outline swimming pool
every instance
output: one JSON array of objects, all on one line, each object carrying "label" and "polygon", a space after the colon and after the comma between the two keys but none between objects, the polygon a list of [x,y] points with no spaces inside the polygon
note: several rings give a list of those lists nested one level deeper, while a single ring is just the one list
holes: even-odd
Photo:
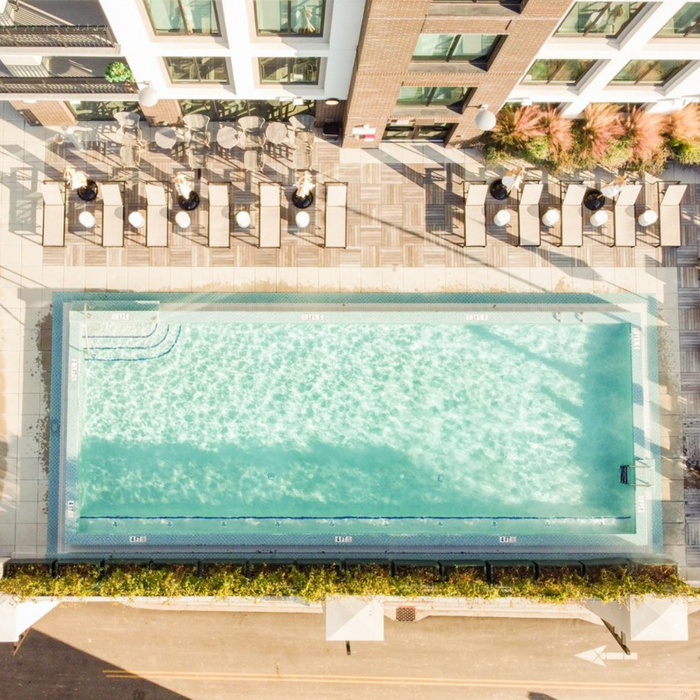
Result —
[{"label": "swimming pool", "polygon": [[[581,298],[571,306],[535,298],[524,304],[511,294],[490,303],[474,294],[470,300],[422,297],[411,303],[384,298],[315,299],[301,296],[192,298],[85,295],[61,302],[62,363],[60,438],[60,551],[100,548],[261,548],[510,549],[591,548],[598,552],[650,548],[653,539],[657,464],[648,397],[646,303],[621,305]],[[646,487],[620,483],[620,465],[637,465]]]}]

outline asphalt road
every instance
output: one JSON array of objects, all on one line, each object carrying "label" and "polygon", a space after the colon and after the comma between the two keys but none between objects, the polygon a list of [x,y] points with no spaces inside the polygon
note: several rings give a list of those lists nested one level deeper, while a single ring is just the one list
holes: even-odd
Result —
[{"label": "asphalt road", "polygon": [[251,614],[138,610],[116,604],[70,604],[55,609],[31,630],[13,657],[11,645],[0,645],[0,700],[147,700],[292,699],[422,699],[572,700],[612,698],[623,700],[700,700],[700,612],[690,616],[690,643],[632,643],[637,659],[607,659],[602,667],[574,655],[606,645],[606,653],[620,651],[605,628],[580,621],[477,618],[429,618],[412,624],[386,621],[384,643],[353,643],[350,657],[343,643],[325,643],[323,615],[311,614]]}]

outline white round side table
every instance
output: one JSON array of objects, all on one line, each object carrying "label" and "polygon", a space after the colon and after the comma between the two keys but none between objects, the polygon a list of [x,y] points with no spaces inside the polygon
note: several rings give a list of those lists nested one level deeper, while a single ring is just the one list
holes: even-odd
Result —
[{"label": "white round side table", "polygon": [[504,209],[499,211],[494,215],[493,223],[497,226],[501,227],[505,226],[510,222],[511,218],[511,214],[509,210]]},{"label": "white round side table", "polygon": [[82,226],[88,229],[94,227],[95,223],[95,218],[93,214],[88,211],[83,211],[79,216],[79,221]]},{"label": "white round side table", "polygon": [[600,227],[608,222],[609,216],[607,212],[603,210],[598,210],[591,215],[590,220],[591,225],[595,227]]},{"label": "white round side table", "polygon": [[137,211],[133,211],[135,212],[130,213],[128,217],[129,224],[134,228],[139,229],[143,227],[145,223],[145,219],[143,215]]},{"label": "white round side table", "polygon": [[548,209],[542,217],[542,222],[544,226],[550,227],[554,226],[560,219],[560,214],[558,210],[554,209]]},{"label": "white round side table", "polygon": [[658,218],[658,214],[654,211],[650,209],[646,209],[642,214],[640,214],[637,220],[640,226],[645,227],[649,226],[657,222]]},{"label": "white round side table", "polygon": [[299,211],[296,215],[295,220],[297,227],[301,229],[308,227],[310,221],[310,217],[308,213],[304,211]]},{"label": "white round side table", "polygon": [[246,229],[250,227],[251,223],[251,219],[250,214],[246,211],[239,211],[235,217],[237,225],[241,228]]},{"label": "white round side table", "polygon": [[179,228],[184,229],[188,228],[191,224],[191,220],[188,213],[184,211],[180,211],[175,215],[175,220]]}]

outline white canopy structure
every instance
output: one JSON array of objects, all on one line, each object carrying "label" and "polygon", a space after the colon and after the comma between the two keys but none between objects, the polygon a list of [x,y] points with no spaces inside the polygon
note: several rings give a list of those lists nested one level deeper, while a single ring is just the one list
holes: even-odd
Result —
[{"label": "white canopy structure", "polygon": [[329,598],[325,603],[326,641],[384,641],[384,614],[383,603],[377,600],[358,597]]},{"label": "white canopy structure", "polygon": [[22,634],[59,604],[58,600],[51,599],[31,600],[19,600],[12,597],[1,595],[0,600],[0,643],[16,643],[20,638]]}]

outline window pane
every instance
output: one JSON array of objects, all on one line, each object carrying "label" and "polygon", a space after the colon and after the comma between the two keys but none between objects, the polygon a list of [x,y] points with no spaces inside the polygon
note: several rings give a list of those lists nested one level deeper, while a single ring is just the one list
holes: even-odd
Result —
[{"label": "window pane", "polygon": [[681,61],[665,60],[655,61],[635,60],[628,63],[623,70],[619,72],[612,82],[620,82],[636,84],[650,84],[655,85],[662,84],[680,70],[683,66],[687,65],[688,61]]},{"label": "window pane", "polygon": [[498,39],[498,35],[476,34],[472,35],[468,34],[463,34],[460,38],[457,44],[452,57],[455,60],[464,60],[475,61],[488,59]]},{"label": "window pane", "polygon": [[177,58],[173,57],[168,57],[165,59],[172,82],[197,82],[199,80],[194,58],[190,57]]},{"label": "window pane", "polygon": [[633,17],[643,8],[645,2],[577,2],[556,31],[556,35],[601,35],[616,37]]},{"label": "window pane", "polygon": [[287,34],[289,30],[288,19],[288,4],[287,0],[256,0],[257,26],[259,33]]},{"label": "window pane", "polygon": [[449,51],[455,35],[435,34],[420,34],[413,58],[434,59],[439,60],[447,57]]},{"label": "window pane", "polygon": [[659,33],[659,36],[668,36],[673,37],[700,34],[700,3],[686,3],[667,25],[665,25]]},{"label": "window pane", "polygon": [[320,36],[323,30],[323,18],[325,6],[325,0],[256,0],[256,13],[258,34],[275,34],[292,35],[299,34]]},{"label": "window pane", "polygon": [[290,83],[317,84],[319,77],[320,58],[314,57],[310,58],[260,58],[261,82],[266,83]]},{"label": "window pane", "polygon": [[295,83],[318,84],[318,74],[320,58],[297,58],[295,59],[289,59],[290,63],[289,78],[289,83]]},{"label": "window pane", "polygon": [[146,0],[146,6],[149,12],[156,33],[195,34],[219,34],[218,24],[213,0]]},{"label": "window pane", "polygon": [[288,63],[286,58],[260,58],[261,78],[261,82],[288,82]]},{"label": "window pane", "polygon": [[414,126],[410,125],[396,125],[392,124],[387,126],[382,140],[404,140],[413,138]]},{"label": "window pane", "polygon": [[522,83],[550,83],[573,84],[579,81],[592,66],[596,62],[592,60],[580,60],[570,59],[568,60],[539,60],[535,61],[528,72],[523,79]]},{"label": "window pane", "polygon": [[466,96],[468,88],[463,87],[437,87],[432,97],[431,105],[439,105],[456,108],[461,106]]},{"label": "window pane", "polygon": [[419,105],[427,105],[432,88],[426,87],[401,87],[398,100],[398,104]]},{"label": "window pane", "polygon": [[228,82],[228,78],[225,59],[221,57],[197,58],[200,74],[200,80],[204,81],[219,82]]}]

